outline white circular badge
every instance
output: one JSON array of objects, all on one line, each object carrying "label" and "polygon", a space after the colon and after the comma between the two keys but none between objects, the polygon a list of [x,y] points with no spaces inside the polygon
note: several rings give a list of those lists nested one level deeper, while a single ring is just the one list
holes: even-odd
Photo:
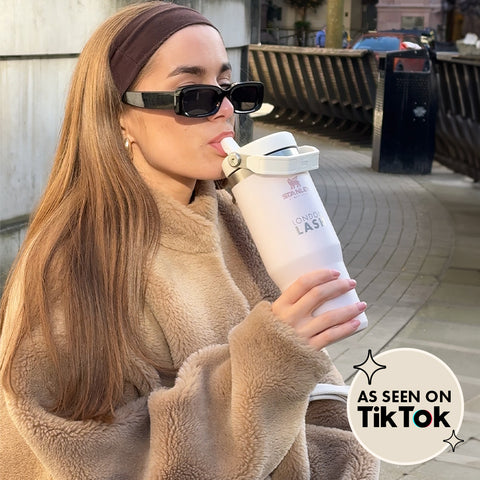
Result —
[{"label": "white circular badge", "polygon": [[457,437],[463,419],[464,407],[463,395],[459,382],[452,371],[442,360],[431,354],[422,350],[407,348],[400,348],[383,352],[373,358],[370,350],[365,361],[355,367],[358,371],[351,385],[347,403],[348,418],[354,435],[366,450],[383,461],[395,464],[406,465],[421,463],[434,458],[450,446],[454,449],[462,440]]}]

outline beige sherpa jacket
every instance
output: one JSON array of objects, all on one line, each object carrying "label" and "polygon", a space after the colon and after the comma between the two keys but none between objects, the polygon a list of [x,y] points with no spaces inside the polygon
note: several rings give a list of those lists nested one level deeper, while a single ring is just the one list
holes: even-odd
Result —
[{"label": "beige sherpa jacket", "polygon": [[41,341],[25,342],[15,365],[15,385],[19,392],[17,397],[0,392],[0,480],[71,480],[75,479],[118,480],[162,479],[183,480],[228,480],[373,479],[378,477],[378,462],[362,449],[349,430],[344,404],[330,400],[313,402],[308,408],[309,393],[317,382],[338,383],[343,382],[325,352],[316,352],[298,339],[292,329],[274,318],[269,301],[279,295],[262,266],[237,210],[227,192],[216,192],[211,182],[200,182],[194,203],[185,207],[168,198],[157,197],[162,218],[160,248],[151,271],[146,319],[141,325],[152,356],[162,364],[180,369],[175,384],[169,386],[149,367],[144,367],[148,381],[132,378],[125,388],[125,397],[112,425],[89,421],[70,421],[48,412],[51,370]]}]

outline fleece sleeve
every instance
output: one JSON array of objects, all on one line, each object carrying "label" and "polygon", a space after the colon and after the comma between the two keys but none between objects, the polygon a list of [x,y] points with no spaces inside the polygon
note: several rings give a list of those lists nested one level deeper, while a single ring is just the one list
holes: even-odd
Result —
[{"label": "fleece sleeve", "polygon": [[269,302],[262,302],[253,309],[246,319],[231,331],[228,344],[211,346],[197,352],[188,358],[180,370],[176,384],[171,389],[157,389],[149,395],[129,402],[117,410],[115,419],[110,425],[93,421],[70,421],[48,412],[48,362],[34,349],[24,348],[15,368],[17,395],[5,395],[9,419],[41,464],[46,478],[58,480],[83,479],[150,479],[243,479],[288,478],[275,472],[296,472],[292,478],[308,478],[308,463],[305,442],[305,416],[309,393],[331,365],[327,356],[301,343],[291,328],[274,319]]},{"label": "fleece sleeve", "polygon": [[[167,392],[153,392],[149,401],[151,416],[152,439],[169,439],[169,446],[149,464],[152,471],[169,472],[157,478],[266,479],[281,463],[288,454],[296,457],[297,476],[276,478],[309,478],[303,467],[308,466],[304,444],[304,420],[309,394],[327,366],[329,361],[322,352],[317,352],[299,341],[292,329],[274,318],[269,303],[263,302],[256,306],[246,320],[232,330],[229,337],[229,346],[205,348],[189,358],[181,370],[175,387]],[[187,472],[193,472],[193,476],[188,476]]]},{"label": "fleece sleeve", "polygon": [[[380,462],[363,448],[352,433],[349,425],[345,403],[337,400],[324,399],[311,402],[308,407],[305,419],[306,423],[306,435],[310,470],[311,478],[317,480],[375,480],[379,478],[379,468]],[[319,383],[344,384],[340,374],[332,364],[330,370]]]}]

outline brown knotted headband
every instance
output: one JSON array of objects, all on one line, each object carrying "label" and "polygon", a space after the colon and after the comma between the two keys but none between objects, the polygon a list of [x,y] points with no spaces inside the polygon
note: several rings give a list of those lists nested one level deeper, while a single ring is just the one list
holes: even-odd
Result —
[{"label": "brown knotted headband", "polygon": [[117,36],[112,43],[109,54],[110,67],[113,80],[121,95],[124,94],[153,54],[171,35],[188,26],[198,24],[205,24],[214,27],[208,19],[195,10],[182,6],[169,3],[163,3],[143,12],[133,19]]}]

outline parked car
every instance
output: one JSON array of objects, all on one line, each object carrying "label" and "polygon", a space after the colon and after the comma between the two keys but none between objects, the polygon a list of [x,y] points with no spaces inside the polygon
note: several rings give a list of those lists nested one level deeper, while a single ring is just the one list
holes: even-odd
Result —
[{"label": "parked car", "polygon": [[412,48],[425,48],[425,44],[421,40],[421,36],[409,33],[393,32],[370,32],[361,35],[353,44],[352,49],[366,49],[374,51],[375,53],[391,51],[395,51]]},{"label": "parked car", "polygon": [[[354,42],[352,49],[365,49],[373,51],[383,69],[384,64],[383,62],[387,52],[393,51],[410,50],[419,50],[428,51],[429,59],[431,52],[428,45],[421,36],[410,32],[393,31],[387,32],[370,32],[364,34]],[[430,60],[426,60],[424,54],[416,58],[412,58],[394,59],[394,71],[413,72],[429,72],[431,67]]]}]

